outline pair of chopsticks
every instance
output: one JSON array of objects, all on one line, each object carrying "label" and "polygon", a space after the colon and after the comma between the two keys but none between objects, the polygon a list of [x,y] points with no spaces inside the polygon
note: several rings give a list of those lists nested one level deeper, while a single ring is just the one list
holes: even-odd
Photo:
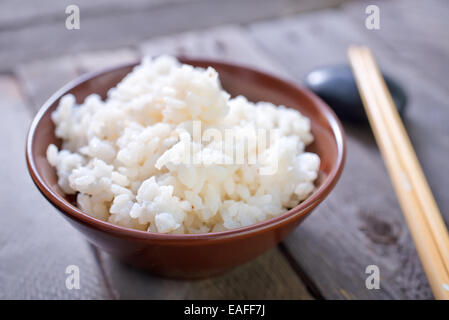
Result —
[{"label": "pair of chopsticks", "polygon": [[408,136],[383,78],[369,49],[365,47],[351,46],[347,52],[360,94],[371,126],[391,179],[402,210],[406,219],[424,269],[436,299],[449,299],[449,236],[446,227]]}]

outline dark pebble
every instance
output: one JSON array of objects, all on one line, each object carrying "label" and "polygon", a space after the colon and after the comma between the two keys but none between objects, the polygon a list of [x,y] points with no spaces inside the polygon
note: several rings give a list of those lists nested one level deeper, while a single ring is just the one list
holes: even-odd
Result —
[{"label": "dark pebble", "polygon": [[[306,86],[325,101],[336,113],[342,120],[347,120],[352,122],[367,123],[367,119],[359,93],[351,69],[350,65],[337,65],[317,68],[308,74],[305,81]],[[406,107],[407,99],[405,92],[399,84],[389,76],[382,73],[395,103],[395,105],[402,116]]]}]

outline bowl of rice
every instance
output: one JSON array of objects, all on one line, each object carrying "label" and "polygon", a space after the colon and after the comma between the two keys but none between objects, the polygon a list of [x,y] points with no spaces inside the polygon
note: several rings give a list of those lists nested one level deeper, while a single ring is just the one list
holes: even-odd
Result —
[{"label": "bowl of rice", "polygon": [[94,245],[125,262],[163,276],[182,278],[204,277],[220,273],[254,258],[277,244],[302,221],[329,193],[335,185],[343,169],[345,150],[343,129],[335,114],[323,101],[306,89],[268,74],[241,66],[217,61],[161,56],[156,58],[146,58],[139,62],[81,76],[58,91],[43,105],[31,125],[26,146],[27,165],[33,181],[46,199]]}]

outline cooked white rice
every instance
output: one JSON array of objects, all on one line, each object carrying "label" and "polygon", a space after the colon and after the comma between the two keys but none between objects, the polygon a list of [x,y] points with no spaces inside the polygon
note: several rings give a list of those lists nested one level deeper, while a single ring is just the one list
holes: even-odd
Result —
[{"label": "cooked white rice", "polygon": [[[241,96],[232,99],[221,87],[217,73],[213,68],[203,69],[181,64],[173,57],[163,56],[153,60],[147,58],[109,92],[104,102],[94,93],[78,106],[72,94],[64,96],[52,117],[56,127],[56,134],[63,142],[61,151],[54,145],[48,146],[47,159],[57,171],[59,185],[66,194],[76,194],[79,208],[93,217],[126,227],[162,233],[204,233],[222,231],[256,223],[278,215],[302,201],[312,193],[320,164],[320,159],[316,154],[304,152],[305,146],[313,141],[310,129],[310,121],[295,110],[265,102],[251,103]],[[223,132],[230,129],[241,134],[257,129],[268,129],[277,139],[272,141],[264,148],[259,148],[255,151],[261,160],[256,163],[228,164],[216,161],[230,155],[217,141],[193,141],[193,121],[200,121],[202,132],[211,128]],[[187,145],[191,148],[192,156],[208,160],[199,165],[181,161]],[[277,164],[273,173],[261,174],[261,168],[268,162]]]}]

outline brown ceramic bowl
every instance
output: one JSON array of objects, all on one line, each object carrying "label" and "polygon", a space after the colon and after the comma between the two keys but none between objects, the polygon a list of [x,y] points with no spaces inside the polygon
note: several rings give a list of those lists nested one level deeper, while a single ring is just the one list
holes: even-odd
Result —
[{"label": "brown ceramic bowl", "polygon": [[253,225],[227,231],[207,234],[170,235],[145,232],[122,227],[98,220],[83,212],[75,206],[73,200],[66,196],[58,186],[56,173],[46,159],[46,150],[49,144],[61,145],[61,141],[55,137],[53,123],[50,117],[51,113],[57,106],[60,98],[67,93],[72,93],[80,104],[90,93],[98,93],[104,98],[108,90],[116,85],[126,74],[130,72],[135,64],[122,66],[95,73],[82,76],[59,90],[45,103],[36,116],[29,131],[26,149],[27,164],[33,181],[46,199],[77,229],[93,244],[123,261],[161,275],[182,278],[202,277],[217,274],[250,260],[279,243],[290,232],[303,221],[318,204],[325,199],[336,183],[342,171],[345,155],[345,146],[343,129],[335,114],[323,101],[306,89],[264,73],[231,64],[207,60],[196,60],[181,58],[182,62],[201,67],[213,66],[218,72],[224,89],[234,95],[241,94],[253,101],[269,101],[275,104],[282,104],[298,110],[311,119],[312,130],[315,140],[308,150],[317,153],[321,159],[319,177],[316,182],[317,190],[307,199],[299,205],[279,216]]}]

